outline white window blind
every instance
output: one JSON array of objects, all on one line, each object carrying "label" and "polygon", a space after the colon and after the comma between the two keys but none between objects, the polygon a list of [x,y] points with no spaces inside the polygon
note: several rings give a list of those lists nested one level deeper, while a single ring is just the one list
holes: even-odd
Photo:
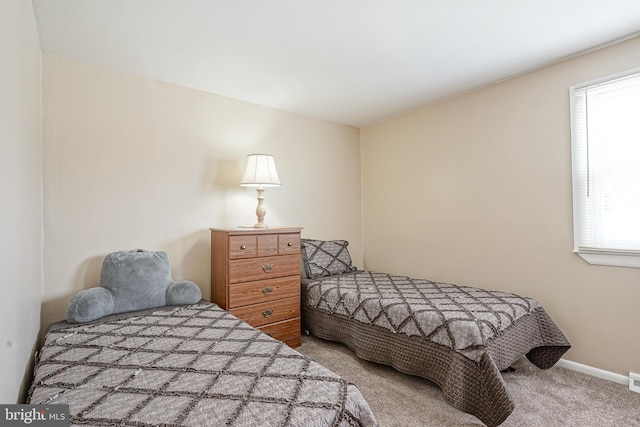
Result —
[{"label": "white window blind", "polygon": [[571,89],[572,113],[572,138],[574,205],[574,239],[576,252],[593,252],[616,253],[623,255],[640,255],[640,72],[576,86]]}]

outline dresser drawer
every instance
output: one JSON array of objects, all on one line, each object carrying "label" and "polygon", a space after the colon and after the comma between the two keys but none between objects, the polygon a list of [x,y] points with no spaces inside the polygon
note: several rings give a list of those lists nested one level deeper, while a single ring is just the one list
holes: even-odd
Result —
[{"label": "dresser drawer", "polygon": [[300,234],[280,234],[279,237],[279,255],[292,254],[300,254],[301,249],[300,240]]},{"label": "dresser drawer", "polygon": [[272,278],[290,276],[299,276],[300,270],[300,259],[298,255],[283,255],[285,256],[264,257],[260,258],[229,260],[229,284],[267,279]]},{"label": "dresser drawer", "polygon": [[276,339],[281,341],[285,341],[295,339],[300,337],[300,318],[298,318],[287,320],[280,322],[274,323],[258,328],[268,335]]},{"label": "dresser drawer", "polygon": [[275,255],[278,255],[278,235],[259,235],[258,238],[258,252],[257,256],[263,257]]},{"label": "dresser drawer", "polygon": [[296,276],[249,282],[239,283],[230,285],[229,292],[229,307],[234,308],[240,306],[265,302],[284,298],[295,297],[299,297],[300,293],[300,281],[297,275]]},{"label": "dresser drawer", "polygon": [[255,258],[257,255],[257,236],[253,235],[240,235],[236,236],[229,236],[229,258],[232,259]]},{"label": "dresser drawer", "polygon": [[300,297],[293,297],[274,301],[236,308],[228,310],[234,315],[244,320],[252,326],[256,327],[289,319],[295,318],[300,316]]}]

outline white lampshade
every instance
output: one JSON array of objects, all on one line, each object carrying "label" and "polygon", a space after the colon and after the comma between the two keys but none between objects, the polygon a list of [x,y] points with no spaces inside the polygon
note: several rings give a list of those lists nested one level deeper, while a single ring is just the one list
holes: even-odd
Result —
[{"label": "white lampshade", "polygon": [[250,154],[247,158],[247,167],[243,178],[239,186],[256,187],[277,187],[281,186],[275,165],[274,159],[272,155],[264,154]]}]

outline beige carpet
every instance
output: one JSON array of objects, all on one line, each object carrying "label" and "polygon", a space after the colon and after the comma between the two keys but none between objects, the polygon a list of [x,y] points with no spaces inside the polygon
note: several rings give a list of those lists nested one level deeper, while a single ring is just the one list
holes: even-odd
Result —
[{"label": "beige carpet", "polygon": [[[631,392],[626,386],[556,366],[546,371],[539,370],[525,359],[521,359],[513,365],[517,370],[503,374],[508,390],[515,404],[515,409],[501,427],[551,427],[555,426],[572,427],[623,427],[640,426],[640,393]],[[357,385],[369,403],[379,422],[381,427],[403,427],[426,426],[441,427],[484,426],[477,418],[454,409],[443,400],[441,392],[436,385],[424,379],[403,374],[389,367],[358,359],[346,346],[309,336],[303,336],[303,345],[296,349]]]}]

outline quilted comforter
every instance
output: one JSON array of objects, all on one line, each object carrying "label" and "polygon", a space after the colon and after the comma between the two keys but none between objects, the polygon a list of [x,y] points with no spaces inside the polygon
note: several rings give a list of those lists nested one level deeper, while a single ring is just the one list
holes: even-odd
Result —
[{"label": "quilted comforter", "polygon": [[442,388],[446,400],[455,407],[472,414],[490,426],[501,424],[512,411],[513,407],[500,372],[524,355],[535,365],[542,369],[550,368],[570,347],[569,342],[537,301],[513,294],[368,271],[360,271],[316,279],[304,279],[303,294],[303,316],[305,328],[316,336],[341,342],[352,348],[361,358],[391,365],[403,372],[422,376],[435,382]]},{"label": "quilted comforter", "polygon": [[266,426],[376,426],[377,422],[368,405],[356,387],[334,373],[278,341],[262,333],[214,304],[202,303],[195,305],[152,310],[108,317],[88,324],[57,324],[49,330],[35,370],[33,383],[29,391],[28,404],[70,404],[71,425],[81,425]]}]

